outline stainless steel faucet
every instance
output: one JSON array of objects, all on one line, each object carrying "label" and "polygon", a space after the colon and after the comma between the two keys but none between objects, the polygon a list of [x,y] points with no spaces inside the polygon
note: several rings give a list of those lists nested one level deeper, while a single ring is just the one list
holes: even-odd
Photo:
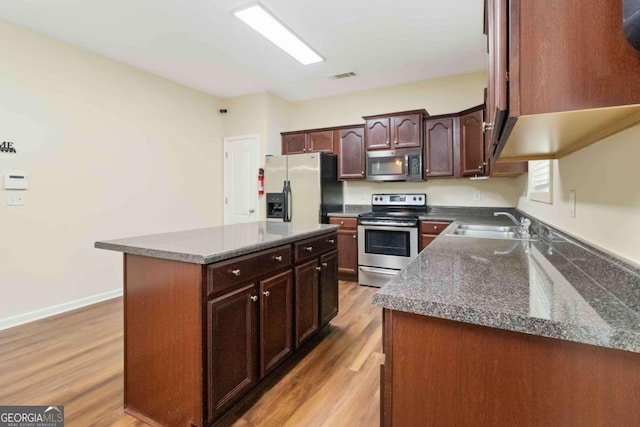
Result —
[{"label": "stainless steel faucet", "polygon": [[519,226],[519,234],[524,238],[530,238],[530,232],[529,227],[530,229],[531,221],[527,218],[521,217],[519,222],[512,214],[506,212],[494,212],[494,216],[501,216],[499,215],[505,216],[512,220],[515,224]]}]

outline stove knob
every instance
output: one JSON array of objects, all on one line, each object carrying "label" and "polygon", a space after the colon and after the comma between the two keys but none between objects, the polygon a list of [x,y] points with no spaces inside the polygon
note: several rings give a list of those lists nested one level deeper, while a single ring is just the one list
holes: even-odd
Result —
[{"label": "stove knob", "polygon": [[418,199],[415,197],[413,197],[413,201],[416,201]]}]

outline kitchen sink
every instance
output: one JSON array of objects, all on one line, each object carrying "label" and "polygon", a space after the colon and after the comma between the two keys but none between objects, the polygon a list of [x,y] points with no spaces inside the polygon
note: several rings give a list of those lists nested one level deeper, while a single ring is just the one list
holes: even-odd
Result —
[{"label": "kitchen sink", "polygon": [[451,236],[462,236],[480,238],[507,239],[510,240],[537,240],[537,237],[530,236],[525,238],[521,236],[518,230],[519,227],[511,226],[502,226],[467,224],[459,224],[452,232],[447,234]]}]

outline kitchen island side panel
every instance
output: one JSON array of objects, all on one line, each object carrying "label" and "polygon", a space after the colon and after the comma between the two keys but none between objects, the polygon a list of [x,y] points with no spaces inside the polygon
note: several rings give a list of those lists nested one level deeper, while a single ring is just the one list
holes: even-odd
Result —
[{"label": "kitchen island side panel", "polygon": [[129,254],[124,254],[125,362],[125,412],[154,424],[172,426],[202,426],[203,361],[202,330],[202,265]]}]

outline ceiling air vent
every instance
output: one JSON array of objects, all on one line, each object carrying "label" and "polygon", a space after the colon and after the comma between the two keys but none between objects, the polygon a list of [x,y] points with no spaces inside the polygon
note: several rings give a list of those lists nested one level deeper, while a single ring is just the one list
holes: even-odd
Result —
[{"label": "ceiling air vent", "polygon": [[348,72],[344,73],[333,75],[333,78],[336,79],[341,79],[348,78],[356,76],[356,73],[354,72]]}]

